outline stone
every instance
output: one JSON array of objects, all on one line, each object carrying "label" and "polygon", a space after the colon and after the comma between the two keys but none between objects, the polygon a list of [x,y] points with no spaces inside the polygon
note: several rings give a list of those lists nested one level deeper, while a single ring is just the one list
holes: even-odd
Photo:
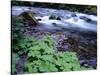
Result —
[{"label": "stone", "polygon": [[57,17],[56,20],[61,20],[61,18],[59,17]]},{"label": "stone", "polygon": [[27,21],[29,25],[36,26],[38,24],[38,20],[35,18],[31,12],[24,12],[22,13],[17,17],[23,19],[26,23]]},{"label": "stone", "polygon": [[86,21],[87,22],[91,22],[92,20],[84,16],[80,16],[80,19],[82,19]]},{"label": "stone", "polygon": [[78,16],[74,13],[70,15],[73,17],[77,17]]},{"label": "stone", "polygon": [[55,20],[60,20],[62,19],[58,16],[52,15],[48,18],[50,19]]},{"label": "stone", "polygon": [[51,19],[56,19],[56,16],[52,15],[48,18]]},{"label": "stone", "polygon": [[60,40],[59,39],[57,46],[57,50],[60,51],[72,51],[71,45],[67,42],[67,38],[65,38]]},{"label": "stone", "polygon": [[43,19],[38,19],[38,21],[41,21]]}]

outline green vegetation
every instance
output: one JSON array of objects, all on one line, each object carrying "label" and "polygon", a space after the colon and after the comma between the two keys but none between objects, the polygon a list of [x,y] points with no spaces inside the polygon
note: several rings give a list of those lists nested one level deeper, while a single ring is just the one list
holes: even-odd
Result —
[{"label": "green vegetation", "polygon": [[[77,58],[76,53],[72,52],[55,52],[54,47],[54,40],[48,36],[47,35],[42,39],[34,42],[32,42],[33,40],[31,41],[32,43],[31,42],[31,47],[29,48],[28,59],[26,63],[25,64],[25,72],[29,73],[40,72],[52,72],[63,71],[80,70],[80,66]],[[28,39],[27,43],[29,41]]]},{"label": "green vegetation", "polygon": [[38,40],[32,36],[30,37],[24,37],[24,39],[21,35],[22,30],[23,32],[23,26],[24,26],[22,21],[17,19],[13,17],[12,22],[12,33],[13,31],[12,36],[12,74],[15,74],[16,72],[16,65],[18,60],[22,54],[26,54],[27,60],[24,62],[23,73],[35,73],[52,72],[57,72],[68,71],[72,71],[87,70],[92,68],[85,68],[80,66],[77,56],[75,52],[58,52],[55,47],[55,41],[51,36],[47,35],[46,35],[42,38]]}]

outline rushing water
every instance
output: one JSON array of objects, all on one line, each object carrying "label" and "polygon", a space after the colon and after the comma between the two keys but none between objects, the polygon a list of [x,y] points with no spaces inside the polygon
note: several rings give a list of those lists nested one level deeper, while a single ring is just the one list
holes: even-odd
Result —
[{"label": "rushing water", "polygon": [[[33,8],[27,7],[20,7],[16,6],[18,7],[12,7],[12,15],[18,15],[24,11],[31,11],[37,14],[36,16],[35,14],[36,19],[40,19],[42,20],[38,22],[41,23],[43,27],[44,31],[46,27],[47,30],[51,29],[49,30],[54,29],[59,29],[63,28],[68,29],[75,29],[81,31],[79,30],[86,31],[91,31],[96,32],[97,30],[96,26],[97,27],[96,23],[97,25],[97,16],[93,15],[89,15],[77,12],[71,12],[67,10],[58,10],[54,9],[40,8],[35,8],[31,7]],[[60,20],[56,20],[50,19],[48,18],[52,15],[58,16],[62,19]],[[73,15],[74,13],[74,17]]]},{"label": "rushing water", "polygon": [[[38,27],[40,31],[51,31],[49,32],[57,31],[55,32],[59,31],[68,32],[66,33],[67,35],[69,31],[69,33],[74,33],[72,34],[74,37],[74,34],[79,36],[80,38],[80,35],[83,35],[85,38],[81,39],[83,40],[80,39],[83,45],[83,43],[85,43],[89,42],[90,44],[89,40],[86,40],[86,36],[87,37],[90,37],[88,38],[92,40],[90,41],[94,41],[94,42],[93,46],[94,44],[96,45],[95,41],[97,38],[96,39],[97,31],[97,16],[95,15],[90,15],[78,12],[71,12],[67,10],[59,10],[55,9],[41,8],[27,7],[13,6],[12,9],[12,15],[17,16],[23,12],[25,11],[29,11],[33,12],[35,18],[38,19],[39,23]],[[94,57],[89,59],[88,58],[88,63],[94,67],[95,66],[96,68],[96,57]],[[52,15],[56,16],[60,18],[60,20],[54,19],[50,19],[50,16]],[[94,51],[97,49],[95,48],[91,49],[93,48],[91,47],[92,48],[88,48]],[[83,63],[83,60],[82,61]]]}]

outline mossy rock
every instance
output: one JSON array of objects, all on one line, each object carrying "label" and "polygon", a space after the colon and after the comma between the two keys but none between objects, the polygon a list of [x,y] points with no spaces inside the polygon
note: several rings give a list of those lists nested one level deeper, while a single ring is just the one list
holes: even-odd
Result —
[{"label": "mossy rock", "polygon": [[33,25],[33,26],[38,24],[38,20],[36,19],[32,13],[33,12],[25,12],[21,13],[18,17],[18,18],[23,19],[23,20],[28,22],[30,24],[28,25]]}]

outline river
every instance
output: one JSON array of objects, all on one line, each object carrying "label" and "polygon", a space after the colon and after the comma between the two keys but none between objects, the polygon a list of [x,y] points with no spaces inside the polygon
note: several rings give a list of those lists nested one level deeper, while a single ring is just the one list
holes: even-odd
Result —
[{"label": "river", "polygon": [[[38,30],[42,32],[48,32],[52,33],[52,37],[55,37],[55,41],[56,40],[59,42],[57,38],[62,37],[59,39],[64,39],[67,35],[67,38],[70,34],[71,39],[75,41],[77,41],[78,45],[77,44],[78,48],[77,49],[81,50],[85,48],[86,51],[86,52],[83,51],[84,52],[79,52],[77,51],[80,62],[83,66],[84,63],[85,65],[88,64],[88,65],[94,67],[92,68],[96,68],[96,63],[97,59],[96,61],[97,53],[96,54],[97,50],[97,42],[96,44],[97,40],[97,16],[95,15],[91,15],[84,13],[79,12],[75,11],[77,12],[72,12],[68,10],[61,10],[45,8],[31,7],[16,6],[12,6],[12,14],[10,15],[15,16],[17,16],[23,12],[26,11],[31,11],[36,19],[39,21]],[[56,33],[59,32],[61,32],[65,35],[58,36]],[[67,50],[69,48],[68,46]],[[87,51],[89,52],[87,53],[86,53]]]}]

